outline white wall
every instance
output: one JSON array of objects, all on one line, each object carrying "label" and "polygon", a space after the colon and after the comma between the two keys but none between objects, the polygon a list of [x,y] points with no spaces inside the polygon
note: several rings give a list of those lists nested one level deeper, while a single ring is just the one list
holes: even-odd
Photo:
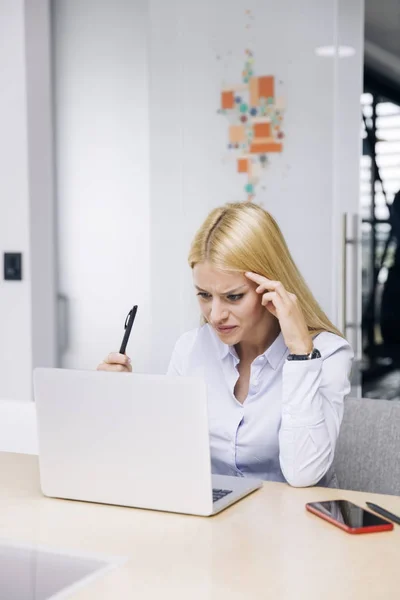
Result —
[{"label": "white wall", "polygon": [[38,454],[37,422],[36,421],[36,408],[35,403],[11,400],[0,400],[0,452],[12,452],[28,454]]},{"label": "white wall", "polygon": [[[0,293],[0,358],[1,372],[0,385],[1,389],[0,396],[12,399],[27,399],[30,395],[30,379],[26,376],[31,370],[32,359],[31,352],[32,343],[30,310],[31,296],[30,280],[28,174],[26,99],[24,6],[22,0],[1,0],[0,9],[0,70],[1,76],[0,113],[0,165],[0,240],[1,262]],[[3,253],[7,251],[23,253],[23,282],[3,281]]]},{"label": "white wall", "polygon": [[50,9],[50,0],[25,0],[25,39],[27,110],[28,141],[29,211],[30,258],[31,270],[31,308],[32,366],[55,366],[57,353],[57,336],[56,303],[57,287],[56,268],[57,246],[55,227],[54,164],[53,129],[53,108],[51,70]]},{"label": "white wall", "polygon": [[[257,0],[245,1],[129,0],[53,0],[56,161],[57,178],[60,292],[69,299],[69,346],[63,356],[62,365],[92,369],[105,354],[119,346],[125,314],[134,302],[140,306],[129,349],[137,371],[164,371],[176,336],[199,322],[186,257],[192,235],[212,206],[244,198],[242,176],[236,174],[235,161],[224,162],[228,123],[217,111],[223,81],[239,82],[246,46],[253,47],[257,74],[272,74],[283,81],[282,90],[287,99],[285,153],[273,156],[265,180],[266,190],[258,189],[257,199],[277,217],[298,265],[324,308],[337,323],[340,315],[340,290],[341,212],[358,210],[359,108],[362,65],[362,0],[308,0],[302,3]],[[25,278],[21,283],[0,282],[0,397],[29,399],[31,367],[35,364],[51,363],[52,331],[54,300],[51,259],[52,253],[50,100],[39,92],[49,86],[46,23],[47,0],[31,0],[24,12],[23,0],[0,0],[0,67],[2,90],[0,97],[0,155],[3,167],[0,173],[0,251],[23,250]],[[315,46],[343,43],[354,46],[357,54],[348,59],[316,57]],[[245,28],[245,11],[250,9],[255,18],[249,30]],[[40,344],[41,327],[47,327],[47,344]],[[44,218],[39,221],[41,197]]]},{"label": "white wall", "polygon": [[68,345],[61,362],[64,367],[94,368],[107,353],[120,347],[126,314],[134,303],[140,305],[128,348],[137,371],[143,371],[147,364],[151,326],[150,317],[149,183],[148,96],[146,43],[147,20],[145,1],[113,0],[53,0],[55,115],[60,292],[68,299]]},{"label": "white wall", "polygon": [[[363,89],[364,23],[364,0],[337,0],[337,9],[335,33],[335,40],[338,46],[353,46],[357,53],[349,58],[336,58],[335,75],[333,158],[333,209],[332,218],[333,240],[331,251],[331,286],[334,303],[333,315],[340,329],[344,331],[355,353],[352,375],[353,379],[352,396],[361,396],[361,372],[359,368],[359,362],[362,358],[361,330],[362,310],[361,285],[362,270],[361,265],[361,242],[347,247],[346,269],[347,273],[346,281],[343,285],[343,214],[348,213],[347,238],[353,238],[352,219],[356,216],[358,222],[356,236],[361,241],[361,224],[359,204],[360,185],[359,180],[360,159],[362,151],[361,134],[361,108],[354,98],[359,98]],[[343,286],[345,284],[346,306],[342,306]],[[344,323],[351,326],[343,328]]]},{"label": "white wall", "polygon": [[[242,176],[237,174],[234,157],[227,163],[223,162],[227,139],[227,121],[217,113],[223,82],[239,82],[246,48],[249,44],[255,55],[256,74],[272,74],[282,81],[281,90],[287,100],[285,153],[273,156],[265,180],[265,190],[259,189],[256,199],[272,212],[280,224],[296,260],[319,301],[334,321],[340,323],[342,212],[358,210],[359,111],[362,65],[362,0],[310,0],[300,5],[287,0],[277,4],[260,0],[204,2],[150,0],[137,3],[55,1],[55,55],[61,292],[68,296],[70,305],[69,346],[63,365],[93,367],[104,354],[117,347],[128,300],[132,295],[140,307],[129,351],[138,370],[164,371],[176,337],[199,321],[186,259],[191,237],[210,209],[225,202],[244,199]],[[354,45],[355,55],[348,59],[317,57],[315,47],[340,44]],[[255,17],[246,30],[246,9]],[[150,152],[149,163],[144,148]]]},{"label": "white wall", "polygon": [[[227,142],[227,119],[216,112],[219,106],[221,88],[224,82],[240,83],[245,48],[250,47],[255,55],[256,74],[271,74],[283,81],[281,88],[287,100],[284,128],[286,135],[283,154],[272,156],[270,167],[265,177],[265,190],[259,189],[256,199],[277,218],[299,267],[323,308],[336,323],[340,324],[342,212],[358,210],[360,135],[360,116],[359,101],[362,85],[363,0],[309,0],[300,3],[284,0],[278,3],[264,0],[226,0],[197,2],[150,0],[150,70],[151,176],[152,289],[161,291],[152,294],[153,348],[159,350],[154,365],[157,370],[163,370],[177,334],[198,323],[189,271],[185,263],[191,237],[210,209],[225,202],[245,199],[243,175],[237,175],[235,160],[224,164],[223,159]],[[339,44],[352,45],[355,49],[355,55],[345,60],[335,56],[323,59],[315,54],[315,47]],[[250,21],[244,15],[250,9],[254,19]]]},{"label": "white wall", "polygon": [[[0,248],[1,267],[0,278],[0,397],[15,400],[31,400],[31,368],[36,365],[51,366],[54,362],[55,341],[54,314],[54,282],[52,274],[51,255],[48,256],[51,233],[51,158],[49,132],[49,84],[46,80],[48,53],[42,40],[48,39],[48,15],[46,2],[40,1],[41,7],[26,27],[25,4],[23,0],[0,0]],[[23,252],[23,281],[3,281],[3,252]],[[39,6],[37,0],[31,0],[28,10],[33,11]]]}]

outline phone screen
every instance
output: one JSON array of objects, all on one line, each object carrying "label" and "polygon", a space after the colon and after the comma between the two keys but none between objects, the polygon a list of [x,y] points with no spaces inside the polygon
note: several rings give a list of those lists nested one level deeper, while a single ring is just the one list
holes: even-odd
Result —
[{"label": "phone screen", "polygon": [[359,529],[357,528],[375,527],[381,525],[385,525],[389,523],[388,521],[348,501],[340,500],[335,501],[330,501],[309,503],[309,505],[322,514],[350,528]]}]

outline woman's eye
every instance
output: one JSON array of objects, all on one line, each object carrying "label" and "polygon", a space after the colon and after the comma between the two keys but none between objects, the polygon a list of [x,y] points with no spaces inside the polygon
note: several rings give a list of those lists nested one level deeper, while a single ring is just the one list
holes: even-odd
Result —
[{"label": "woman's eye", "polygon": [[198,294],[197,295],[203,299],[208,299],[210,298],[210,294],[209,294],[205,292],[198,292]]},{"label": "woman's eye", "polygon": [[239,300],[243,298],[244,294],[232,294],[227,296],[228,300],[232,301],[234,302]]}]

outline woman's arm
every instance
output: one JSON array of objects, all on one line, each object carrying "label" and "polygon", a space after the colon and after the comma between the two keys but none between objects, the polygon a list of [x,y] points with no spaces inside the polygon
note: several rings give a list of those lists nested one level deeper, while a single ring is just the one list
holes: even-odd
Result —
[{"label": "woman's arm", "polygon": [[316,337],[316,347],[321,351],[321,358],[302,361],[287,361],[283,367],[282,390],[282,420],[279,434],[280,456],[280,463],[283,474],[290,485],[298,487],[312,486],[319,482],[327,472],[333,461],[335,448],[343,415],[343,402],[350,389],[350,374],[353,355],[352,349],[344,339],[329,334],[330,349],[320,348]]},{"label": "woman's arm", "polygon": [[199,329],[194,329],[183,334],[177,341],[174,347],[167,371],[167,375],[183,376],[186,374],[188,358],[196,341]]}]

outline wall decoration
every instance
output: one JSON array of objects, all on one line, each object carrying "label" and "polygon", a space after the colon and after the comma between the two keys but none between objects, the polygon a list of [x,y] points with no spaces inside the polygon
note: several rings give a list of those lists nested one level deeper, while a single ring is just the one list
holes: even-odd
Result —
[{"label": "wall decoration", "polygon": [[253,51],[247,49],[242,75],[242,83],[224,88],[221,92],[221,104],[218,112],[226,116],[229,122],[228,133],[228,149],[235,154],[237,165],[237,172],[248,175],[244,188],[249,202],[254,199],[257,187],[269,162],[268,157],[269,153],[281,153],[283,149],[284,132],[282,127],[284,110],[284,99],[276,97],[275,82],[275,77],[271,75],[256,76],[255,72]]}]

